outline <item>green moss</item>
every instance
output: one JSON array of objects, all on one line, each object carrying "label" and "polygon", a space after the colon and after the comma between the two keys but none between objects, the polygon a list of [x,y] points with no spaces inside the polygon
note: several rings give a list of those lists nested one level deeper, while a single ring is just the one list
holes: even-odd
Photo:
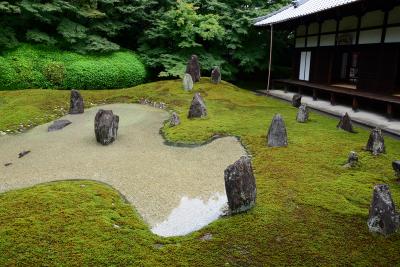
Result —
[{"label": "green moss", "polygon": [[[222,218],[200,231],[182,238],[161,238],[153,235],[132,207],[123,201],[115,190],[105,185],[94,182],[84,181],[53,183],[0,194],[0,265],[68,265],[221,266],[305,265],[309,266],[346,265],[371,266],[400,264],[400,235],[396,234],[388,238],[369,234],[366,223],[373,186],[378,183],[389,183],[395,203],[400,203],[400,191],[391,168],[391,161],[400,158],[400,142],[386,136],[387,154],[376,157],[362,150],[368,139],[369,131],[356,127],[358,133],[352,134],[336,129],[337,119],[311,112],[311,122],[299,125],[295,120],[296,109],[284,102],[259,96],[226,83],[214,85],[204,78],[196,87],[203,95],[209,111],[209,118],[193,120],[185,119],[193,93],[185,92],[181,87],[181,81],[164,81],[121,90],[82,91],[86,105],[121,102],[134,103],[143,98],[165,102],[181,116],[182,124],[173,128],[166,126],[162,129],[167,139],[174,142],[193,143],[204,142],[216,134],[238,135],[252,155],[257,182],[257,204],[250,212],[232,217]],[[60,115],[55,107],[68,108],[68,92],[39,90],[30,90],[22,92],[0,92],[0,131],[40,117],[37,123],[42,123]],[[281,113],[285,119],[289,136],[289,146],[285,148],[266,148],[266,133],[274,113]],[[351,149],[359,153],[360,165],[353,169],[343,169],[344,164]],[[212,241],[203,241],[199,239],[204,233],[213,233]],[[122,227],[118,229],[114,228],[114,223]]]}]

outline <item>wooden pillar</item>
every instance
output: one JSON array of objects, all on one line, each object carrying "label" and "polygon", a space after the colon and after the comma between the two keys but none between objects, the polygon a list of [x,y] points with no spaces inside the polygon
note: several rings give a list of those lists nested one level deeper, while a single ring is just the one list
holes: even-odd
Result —
[{"label": "wooden pillar", "polygon": [[302,93],[303,91],[301,86],[299,86],[298,89],[298,94],[302,95]]},{"label": "wooden pillar", "polygon": [[284,93],[287,93],[288,91],[288,89],[289,85],[285,84],[284,85]]},{"label": "wooden pillar", "polygon": [[356,97],[354,95],[353,100],[352,107],[353,111],[356,111],[354,112],[358,111],[358,101]]},{"label": "wooden pillar", "polygon": [[390,121],[393,117],[393,107],[392,103],[387,103],[387,116]]},{"label": "wooden pillar", "polygon": [[335,97],[334,93],[331,93],[330,98],[330,102],[332,106],[335,106],[336,104]]},{"label": "wooden pillar", "polygon": [[315,89],[313,89],[313,100],[316,101],[317,101],[317,90]]}]

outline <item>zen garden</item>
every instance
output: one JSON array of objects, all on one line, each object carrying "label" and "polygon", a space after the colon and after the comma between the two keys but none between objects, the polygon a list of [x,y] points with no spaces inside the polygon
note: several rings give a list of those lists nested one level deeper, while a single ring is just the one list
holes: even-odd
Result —
[{"label": "zen garden", "polygon": [[346,0],[159,0],[0,0],[0,266],[400,266],[400,194],[400,0]]}]

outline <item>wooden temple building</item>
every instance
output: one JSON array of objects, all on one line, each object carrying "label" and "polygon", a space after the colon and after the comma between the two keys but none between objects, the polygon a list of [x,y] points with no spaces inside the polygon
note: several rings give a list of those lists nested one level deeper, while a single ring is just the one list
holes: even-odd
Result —
[{"label": "wooden temple building", "polygon": [[303,93],[307,91],[316,100],[321,95],[329,97],[332,105],[336,103],[338,97],[346,99],[351,102],[354,110],[358,109],[359,105],[379,105],[385,109],[390,118],[394,110],[400,108],[400,0],[296,0],[291,4],[271,14],[257,19],[256,26],[267,27],[271,30],[271,40],[274,31],[284,30],[293,33],[294,45],[293,67],[292,77],[286,79],[274,80],[274,84],[279,83]]}]

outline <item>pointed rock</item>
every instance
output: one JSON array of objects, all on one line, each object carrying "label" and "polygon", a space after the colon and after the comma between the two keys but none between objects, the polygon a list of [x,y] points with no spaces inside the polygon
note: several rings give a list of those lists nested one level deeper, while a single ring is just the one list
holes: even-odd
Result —
[{"label": "pointed rock", "polygon": [[284,121],[281,115],[280,114],[276,114],[273,119],[268,132],[267,137],[267,142],[269,147],[284,147],[288,145],[287,134],[287,133]]},{"label": "pointed rock", "polygon": [[371,131],[371,132],[366,148],[367,151],[371,151],[374,156],[375,154],[375,156],[380,154],[385,153],[385,147],[384,140],[381,129],[377,128],[376,128]]},{"label": "pointed rock", "polygon": [[174,127],[180,124],[180,122],[181,124],[180,119],[176,112],[173,112],[171,116],[170,123],[170,127]]},{"label": "pointed rock", "polygon": [[379,233],[384,235],[388,235],[392,234],[396,232],[399,226],[399,216],[395,210],[395,205],[391,196],[388,185],[378,185],[374,187],[373,198],[370,206],[368,223],[367,221],[370,232]]},{"label": "pointed rock", "polygon": [[71,90],[70,105],[69,115],[70,114],[79,114],[84,113],[84,102],[82,97],[79,91],[75,90]]},{"label": "pointed rock", "polygon": [[207,115],[207,110],[204,101],[201,96],[200,93],[195,93],[189,111],[188,118],[199,118],[206,117]]},{"label": "pointed rock", "polygon": [[295,94],[294,96],[293,94],[292,102],[292,106],[298,108],[301,106],[301,102],[302,96],[299,94]]},{"label": "pointed rock", "polygon": [[71,124],[72,122],[68,120],[56,120],[58,121],[54,121],[53,124],[48,127],[48,132],[57,131],[62,129]]},{"label": "pointed rock", "polygon": [[256,197],[256,185],[250,158],[246,156],[242,157],[232,165],[228,166],[224,173],[225,185],[228,201],[229,208],[232,214],[234,214],[246,211],[253,207],[255,205]]},{"label": "pointed rock", "polygon": [[193,82],[199,82],[200,80],[201,75],[200,70],[200,66],[199,61],[197,55],[192,55],[190,60],[188,62],[186,70],[186,73],[190,74],[192,77]]},{"label": "pointed rock", "polygon": [[347,112],[341,119],[338,124],[337,127],[338,128],[348,132],[354,133],[354,132],[351,119]]},{"label": "pointed rock", "polygon": [[298,111],[297,116],[296,118],[297,122],[304,123],[308,121],[309,117],[309,110],[307,105],[306,104],[302,104],[299,108]]},{"label": "pointed rock", "polygon": [[193,89],[194,83],[193,85],[193,80],[191,75],[187,73],[185,73],[183,80],[183,86],[185,91],[190,91]]},{"label": "pointed rock", "polygon": [[112,114],[114,113],[110,110],[104,110],[100,109],[97,113],[95,117],[95,122],[94,126],[95,130],[96,141],[103,145],[108,145],[112,143],[116,140],[117,136],[119,121],[119,116]]},{"label": "pointed rock", "polygon": [[212,83],[217,84],[219,84],[221,81],[221,72],[219,67],[217,65],[212,71],[211,75],[211,79]]}]

